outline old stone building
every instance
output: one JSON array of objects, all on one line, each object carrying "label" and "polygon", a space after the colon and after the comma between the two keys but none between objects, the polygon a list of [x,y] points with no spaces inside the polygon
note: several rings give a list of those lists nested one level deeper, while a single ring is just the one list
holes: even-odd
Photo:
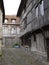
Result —
[{"label": "old stone building", "polygon": [[49,60],[49,1],[47,0],[21,0],[21,3],[18,11],[17,16],[20,17],[21,21],[20,20],[20,25],[21,29],[19,37],[21,40],[21,46],[22,44],[25,48],[26,45],[28,45],[31,51],[35,51],[43,56],[48,57]]},{"label": "old stone building", "polygon": [[[0,1],[0,46],[2,45],[2,24],[4,22],[5,13],[4,13],[4,4],[3,4],[3,0]],[[1,47],[0,47],[1,48]]]},{"label": "old stone building", "polygon": [[5,20],[3,24],[3,45],[7,47],[13,47],[11,46],[17,42],[17,36],[19,35],[20,27],[20,22],[19,21],[20,19],[14,15],[5,15]]}]

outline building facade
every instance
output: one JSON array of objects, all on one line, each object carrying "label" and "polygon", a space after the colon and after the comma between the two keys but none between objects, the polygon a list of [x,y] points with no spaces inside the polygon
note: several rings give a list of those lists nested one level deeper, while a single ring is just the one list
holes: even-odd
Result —
[{"label": "building facade", "polygon": [[4,11],[4,7],[3,0],[0,0],[0,55],[2,55],[1,51],[2,45],[2,38],[3,40],[2,35],[2,24],[4,21],[5,14]]},{"label": "building facade", "polygon": [[13,44],[16,43],[16,39],[19,34],[20,30],[20,24],[19,20],[21,20],[19,18],[13,15],[6,15],[5,18],[5,20],[3,24],[3,45],[7,47],[12,47]]},{"label": "building facade", "polygon": [[28,45],[32,53],[32,51],[35,51],[39,53],[43,56],[47,57],[49,61],[49,1],[47,0],[23,0],[25,1],[21,0],[21,3],[18,11],[17,16],[19,16],[21,20],[20,22],[20,26],[21,28],[19,37],[21,40],[21,46],[22,44],[25,48],[26,45]]}]

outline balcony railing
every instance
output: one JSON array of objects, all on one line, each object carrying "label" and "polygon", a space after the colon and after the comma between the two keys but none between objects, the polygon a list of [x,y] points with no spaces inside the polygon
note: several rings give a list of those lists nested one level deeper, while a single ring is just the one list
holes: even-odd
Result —
[{"label": "balcony railing", "polygon": [[16,36],[18,34],[14,33],[16,34],[6,33],[7,34],[3,33],[3,36]]},{"label": "balcony railing", "polygon": [[16,36],[17,34],[17,32],[12,31],[14,32],[10,31],[3,30],[3,31],[2,35],[5,36]]}]

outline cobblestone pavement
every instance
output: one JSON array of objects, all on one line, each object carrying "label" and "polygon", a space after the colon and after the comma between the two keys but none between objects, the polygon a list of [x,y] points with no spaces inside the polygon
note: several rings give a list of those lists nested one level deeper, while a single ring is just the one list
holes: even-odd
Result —
[{"label": "cobblestone pavement", "polygon": [[25,52],[23,49],[19,48],[7,48],[9,49],[5,48],[4,47],[2,54],[2,56],[0,58],[0,65],[49,65],[49,63],[47,61],[46,63],[42,62],[40,61],[42,60],[36,59],[34,57],[34,55],[30,55],[30,54]]}]

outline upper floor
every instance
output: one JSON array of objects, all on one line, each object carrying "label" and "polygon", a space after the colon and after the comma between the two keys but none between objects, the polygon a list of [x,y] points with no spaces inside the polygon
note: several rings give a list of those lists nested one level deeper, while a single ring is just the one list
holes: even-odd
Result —
[{"label": "upper floor", "polygon": [[[49,24],[49,13],[48,15],[49,9],[49,1],[47,0],[27,0],[27,1],[24,5],[24,7],[22,7],[22,13],[21,10],[20,8],[21,8],[21,4],[19,9],[17,16],[18,14],[20,17],[21,22],[20,20],[21,33],[25,34],[23,33],[26,32],[24,33],[29,32],[33,30],[33,31],[45,26]],[[19,12],[21,12],[21,14],[19,15]]]},{"label": "upper floor", "polygon": [[16,15],[5,15],[5,20],[3,24],[14,24],[12,25],[16,24],[19,25],[20,23],[20,18],[15,16]]},{"label": "upper floor", "polygon": [[20,28],[20,24],[19,20],[21,20],[19,18],[13,15],[6,15],[5,18],[5,20],[3,24],[3,35],[4,37],[8,36],[6,37],[11,36],[9,37],[14,36],[15,36],[19,34]]}]

